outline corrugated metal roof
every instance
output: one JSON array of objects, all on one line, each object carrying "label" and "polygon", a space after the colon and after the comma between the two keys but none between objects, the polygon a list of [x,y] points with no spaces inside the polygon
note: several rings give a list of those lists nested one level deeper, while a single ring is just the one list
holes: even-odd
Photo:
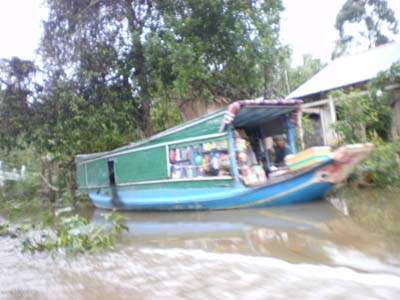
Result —
[{"label": "corrugated metal roof", "polygon": [[339,88],[366,81],[375,77],[379,72],[388,70],[392,64],[400,60],[400,42],[392,42],[357,54],[340,57],[335,60],[287,96],[287,98],[299,98]]}]

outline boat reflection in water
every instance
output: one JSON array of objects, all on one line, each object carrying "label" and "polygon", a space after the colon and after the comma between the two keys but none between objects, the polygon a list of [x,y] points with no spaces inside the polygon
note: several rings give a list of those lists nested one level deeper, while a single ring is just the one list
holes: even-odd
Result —
[{"label": "boat reflection in water", "polygon": [[[275,207],[267,209],[254,209],[215,211],[183,212],[123,212],[129,232],[125,234],[123,242],[139,247],[160,248],[166,249],[170,248],[197,249],[215,253],[237,253],[255,256],[270,256],[296,263],[304,262],[334,265],[340,261],[340,265],[352,265],[354,257],[345,262],[339,253],[350,252],[359,256],[371,255],[376,259],[381,259],[385,260],[388,256],[386,243],[372,236],[356,225],[350,218],[343,215],[325,200],[312,203],[289,206]],[[94,220],[101,223],[103,210],[96,209],[94,213]]]}]

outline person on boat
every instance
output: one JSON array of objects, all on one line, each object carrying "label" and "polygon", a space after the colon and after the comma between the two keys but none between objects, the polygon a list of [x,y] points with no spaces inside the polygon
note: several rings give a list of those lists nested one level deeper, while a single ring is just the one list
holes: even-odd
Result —
[{"label": "person on boat", "polygon": [[285,160],[286,155],[292,154],[291,149],[287,143],[285,137],[282,135],[278,135],[273,138],[274,143],[273,150],[274,151],[270,151],[273,149],[268,149],[268,156],[270,161],[273,163],[269,165],[268,164],[264,153],[260,160],[263,169],[267,178],[269,178],[271,173],[280,169],[286,165]]},{"label": "person on boat", "polygon": [[274,151],[274,166],[279,167],[281,167],[285,165],[285,161],[284,159],[286,155],[292,154],[292,151],[286,141],[285,137],[282,135],[277,135],[273,137],[274,145],[273,147]]}]

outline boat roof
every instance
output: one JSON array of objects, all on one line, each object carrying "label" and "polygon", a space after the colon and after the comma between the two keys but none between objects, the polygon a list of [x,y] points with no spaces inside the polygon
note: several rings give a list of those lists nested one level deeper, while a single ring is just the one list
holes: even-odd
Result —
[{"label": "boat roof", "polygon": [[293,124],[298,124],[298,113],[302,100],[296,99],[268,100],[240,100],[228,105],[226,109],[222,109],[192,120],[171,128],[145,139],[110,151],[88,154],[82,154],[75,156],[75,161],[80,162],[91,160],[119,153],[128,150],[143,148],[160,144],[168,144],[192,139],[198,137],[203,137],[207,136],[212,137],[224,136],[228,127],[232,124],[235,127],[252,127],[272,120],[282,115],[289,114]]},{"label": "boat roof", "polygon": [[228,106],[224,116],[224,119],[220,128],[220,132],[225,131],[231,123],[235,127],[254,127],[261,124],[275,119],[280,115],[289,114],[292,121],[293,125],[297,126],[299,122],[299,116],[300,106],[304,101],[297,99],[266,100],[265,100],[240,100],[233,103]]},{"label": "boat roof", "polygon": [[307,81],[290,93],[287,97],[291,99],[296,98],[302,98],[353,85],[365,82],[376,77],[378,73],[389,69],[392,64],[400,61],[400,42],[391,42],[366,51],[351,55],[347,55],[337,58]]}]

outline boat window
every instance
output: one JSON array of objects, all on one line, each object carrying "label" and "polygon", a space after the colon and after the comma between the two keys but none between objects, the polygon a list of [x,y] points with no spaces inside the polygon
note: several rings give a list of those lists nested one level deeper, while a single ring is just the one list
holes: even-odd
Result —
[{"label": "boat window", "polygon": [[170,178],[174,179],[193,178],[219,176],[230,176],[230,163],[228,141],[226,140],[222,140],[212,141],[187,145],[180,145],[169,147]]}]

